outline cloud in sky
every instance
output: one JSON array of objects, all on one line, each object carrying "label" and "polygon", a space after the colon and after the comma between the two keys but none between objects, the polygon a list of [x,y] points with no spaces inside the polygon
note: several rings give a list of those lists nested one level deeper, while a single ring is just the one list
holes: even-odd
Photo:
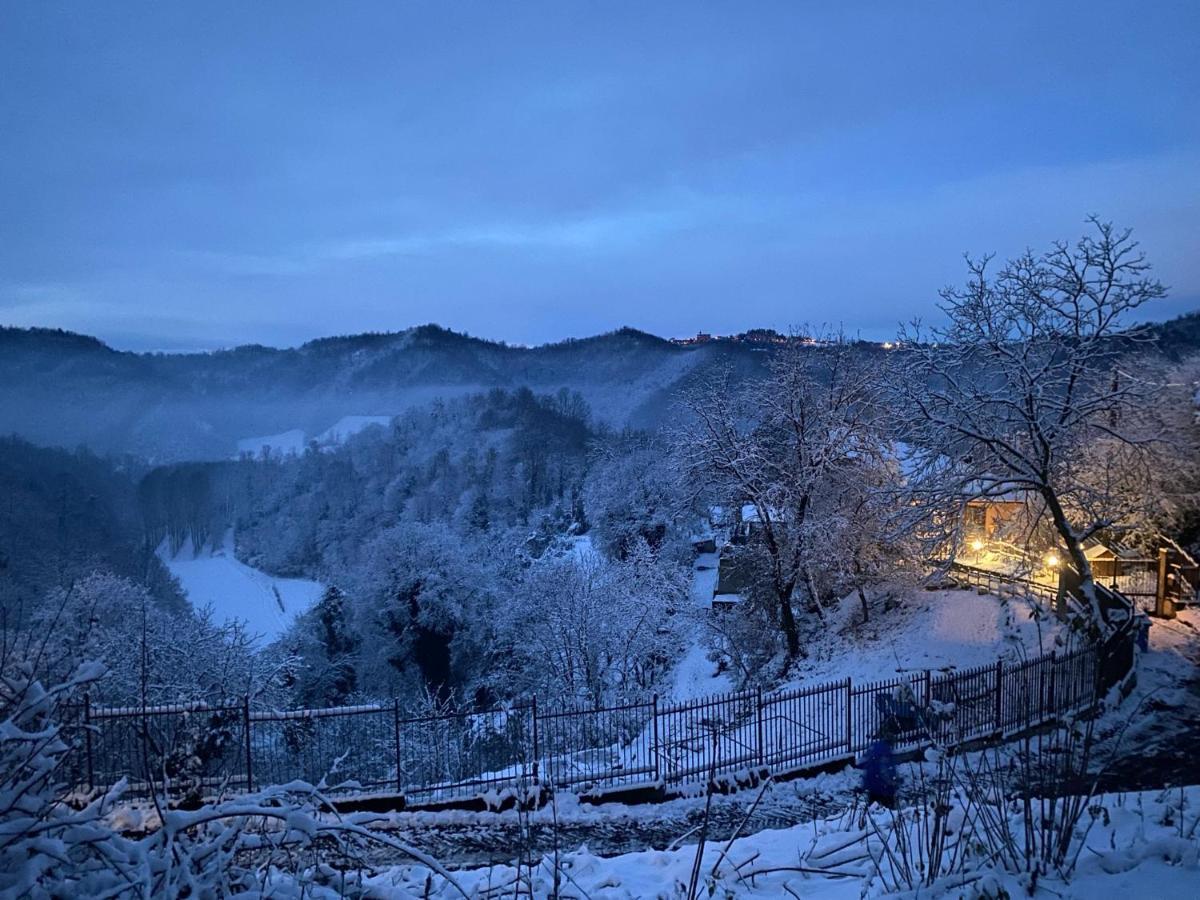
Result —
[{"label": "cloud in sky", "polygon": [[0,47],[0,323],[54,325],[92,332],[132,347],[297,341],[332,332],[400,328],[430,320],[478,334],[531,343],[631,324],[666,334],[833,320],[875,336],[890,334],[897,320],[930,312],[938,286],[959,277],[963,250],[1011,252],[1078,235],[1089,212],[1132,226],[1174,294],[1160,317],[1200,306],[1200,72],[1191,38],[1200,26],[1200,7],[1185,2],[1145,4],[1134,18],[1120,4],[862,4],[854,8],[788,3],[611,5],[558,2],[511,5],[288,4],[102,5],[66,9],[32,3],[9,11]]}]

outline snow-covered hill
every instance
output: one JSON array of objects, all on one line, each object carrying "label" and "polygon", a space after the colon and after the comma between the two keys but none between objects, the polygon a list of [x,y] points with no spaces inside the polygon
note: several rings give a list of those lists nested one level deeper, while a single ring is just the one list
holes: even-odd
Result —
[{"label": "snow-covered hill", "polygon": [[[304,429],[292,429],[278,434],[238,439],[237,444],[237,457],[247,455],[255,457],[267,456],[282,457],[297,455],[303,452],[310,440]],[[334,424],[310,438],[318,447],[331,447],[340,444],[369,427],[387,426],[392,419],[388,415],[345,415]]]},{"label": "snow-covered hill", "polygon": [[297,615],[312,606],[320,597],[323,587],[319,582],[304,579],[276,578],[236,560],[233,547],[233,535],[231,530],[226,536],[221,547],[196,550],[189,539],[176,555],[170,554],[165,540],[158,550],[158,555],[180,582],[193,606],[198,609],[210,607],[217,621],[240,620],[265,644],[275,640],[291,623]]}]

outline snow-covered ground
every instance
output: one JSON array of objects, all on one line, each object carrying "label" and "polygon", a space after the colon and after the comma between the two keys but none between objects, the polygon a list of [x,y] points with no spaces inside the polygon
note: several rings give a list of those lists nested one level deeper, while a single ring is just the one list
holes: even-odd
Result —
[{"label": "snow-covered ground", "polygon": [[894,678],[898,675],[928,669],[935,671],[966,668],[993,663],[998,659],[1015,660],[1036,656],[1054,649],[1054,639],[1063,629],[1043,604],[1023,598],[1002,598],[969,590],[925,590],[913,587],[899,590],[894,607],[885,611],[878,601],[872,602],[871,619],[863,624],[861,606],[857,598],[844,598],[840,605],[826,614],[826,625],[815,628],[804,648],[808,656],[796,666],[794,680],[806,684],[851,678],[858,683]]},{"label": "snow-covered ground", "polygon": [[[844,598],[837,607],[826,612],[825,623],[814,622],[803,647],[807,656],[795,665],[788,686],[839,681],[848,677],[857,682],[874,682],[921,670],[947,671],[994,663],[998,659],[1014,661],[1050,652],[1063,628],[1040,602],[1019,597],[1000,598],[970,590],[927,591],[915,586],[893,586],[896,597],[888,610],[878,593],[871,599],[871,619],[863,624],[861,604],[855,596]],[[686,700],[736,689],[730,678],[709,661],[704,626],[696,627],[691,646],[677,664],[671,699]],[[700,615],[710,615],[712,591],[717,578],[717,554],[700,554],[693,567],[692,600]],[[715,614],[740,615],[736,607]]]},{"label": "snow-covered ground", "polygon": [[262,456],[281,457],[300,454],[304,449],[306,441],[305,431],[298,429],[293,429],[279,434],[245,438],[237,441],[238,456],[250,455],[257,458]]},{"label": "snow-covered ground", "polygon": [[571,537],[569,553],[578,561],[583,562],[597,562],[601,561],[600,552],[596,549],[590,533]]},{"label": "snow-covered ground", "polygon": [[1181,609],[1175,620],[1152,619],[1149,635],[1149,651],[1139,655],[1136,687],[1124,703],[1101,723],[1102,750],[1107,760],[1103,781],[1106,787],[1151,787],[1167,784],[1191,783],[1200,779],[1196,756],[1200,743],[1200,608]]},{"label": "snow-covered ground", "polygon": [[[1200,883],[1200,835],[1195,824],[1200,813],[1200,786],[1187,789],[1098,796],[1094,805],[1103,811],[1093,820],[1086,812],[1083,825],[1090,825],[1076,869],[1066,878],[1048,874],[1030,888],[1028,879],[981,865],[915,894],[934,897],[1025,896],[1084,898],[1119,895],[1132,898],[1195,897]],[[894,872],[901,868],[894,842],[891,857],[882,852],[878,834],[888,834],[892,814],[875,808],[871,825],[856,815],[845,814],[784,829],[767,830],[729,842],[714,840],[706,844],[699,858],[699,896],[733,899],[787,896],[836,900],[885,895],[896,886]],[[592,854],[586,846],[559,854],[558,878],[562,896],[582,896],[598,900],[686,897],[698,854],[694,844],[666,850],[645,850],[604,858]],[[554,896],[555,856],[546,853],[520,873],[511,865],[498,865],[454,873],[457,888],[421,865],[400,865],[380,871],[368,880],[375,896],[386,898],[514,895],[514,881],[522,877],[521,896],[547,897]],[[1020,835],[1019,816],[1011,827]]]},{"label": "snow-covered ground", "polygon": [[715,552],[698,554],[693,564],[693,569],[691,587],[691,598],[695,606],[700,609],[710,609],[718,580],[719,570],[719,554]]},{"label": "snow-covered ground", "polygon": [[350,415],[343,417],[335,424],[316,436],[316,440],[319,445],[336,444],[344,442],[354,435],[372,426],[386,427],[391,422],[391,417],[375,415]]},{"label": "snow-covered ground", "polygon": [[206,548],[197,553],[189,538],[177,554],[170,555],[166,540],[158,549],[158,555],[180,582],[193,606],[198,609],[210,607],[216,621],[241,620],[265,644],[277,638],[298,614],[312,606],[320,597],[324,585],[312,580],[273,577],[236,559],[233,547],[233,534],[231,530],[226,534],[221,548]]},{"label": "snow-covered ground", "polygon": [[[293,429],[279,434],[245,438],[237,441],[237,455],[284,457],[301,454],[311,438],[302,429]],[[368,415],[348,415],[341,418],[334,425],[311,437],[320,447],[329,447],[342,443],[367,428],[375,426],[387,426],[391,420],[390,416]]]},{"label": "snow-covered ground", "polygon": [[718,577],[719,554],[715,552],[698,554],[693,564],[690,588],[690,597],[696,618],[687,650],[676,665],[670,700],[681,701],[732,691],[736,687],[726,673],[717,674],[717,665],[708,658],[710,650],[706,641],[702,617],[711,614],[712,600]]},{"label": "snow-covered ground", "polygon": [[683,701],[735,690],[735,685],[727,673],[717,673],[717,665],[709,659],[709,650],[702,640],[697,639],[678,663],[675,669],[671,700]]}]

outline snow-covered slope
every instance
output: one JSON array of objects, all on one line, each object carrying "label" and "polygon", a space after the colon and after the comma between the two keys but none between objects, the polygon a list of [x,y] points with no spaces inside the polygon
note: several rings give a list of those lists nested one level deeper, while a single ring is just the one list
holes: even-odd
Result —
[{"label": "snow-covered slope", "polygon": [[255,457],[267,456],[280,457],[299,454],[303,451],[306,441],[305,431],[298,429],[293,429],[279,434],[239,439],[237,443],[238,457],[247,455]]},{"label": "snow-covered slope", "polygon": [[898,606],[885,612],[873,607],[871,621],[861,624],[861,607],[856,599],[847,598],[827,615],[827,623],[805,647],[807,657],[799,662],[795,671],[803,684],[840,680],[849,677],[858,682],[883,680],[922,670],[963,669],[995,662],[999,658],[1015,661],[1053,650],[1053,638],[1062,628],[1045,607],[1021,598],[1002,599],[970,590],[927,591],[914,587],[898,600]]},{"label": "snow-covered slope", "polygon": [[[303,429],[293,429],[274,435],[244,438],[237,441],[238,455],[284,457],[302,454],[310,438]],[[321,447],[330,447],[344,442],[354,435],[370,427],[388,425],[392,417],[380,415],[348,415],[342,417],[333,425],[311,438]]]},{"label": "snow-covered slope", "polygon": [[390,416],[374,415],[348,415],[342,417],[336,424],[327,429],[316,437],[317,443],[321,445],[342,443],[352,436],[371,426],[387,426],[391,420]]},{"label": "snow-covered slope", "polygon": [[165,540],[158,550],[159,556],[179,580],[194,607],[198,609],[210,607],[217,621],[242,620],[263,644],[273,641],[286,629],[297,615],[312,606],[320,597],[323,587],[319,582],[303,579],[275,578],[236,559],[233,549],[233,531],[227,533],[221,547],[216,549],[206,548],[196,552],[189,539],[177,554],[170,555]]}]

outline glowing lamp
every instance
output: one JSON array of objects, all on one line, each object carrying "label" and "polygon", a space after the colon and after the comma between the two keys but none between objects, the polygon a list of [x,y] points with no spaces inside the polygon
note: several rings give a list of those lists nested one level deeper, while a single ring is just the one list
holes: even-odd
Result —
[{"label": "glowing lamp", "polygon": [[971,547],[973,551],[977,553],[983,550],[984,546],[984,542],[980,539],[976,539],[971,542]]},{"label": "glowing lamp", "polygon": [[1048,552],[1045,557],[1044,560],[1048,568],[1054,569],[1058,567],[1060,560],[1057,554],[1053,552]]}]

